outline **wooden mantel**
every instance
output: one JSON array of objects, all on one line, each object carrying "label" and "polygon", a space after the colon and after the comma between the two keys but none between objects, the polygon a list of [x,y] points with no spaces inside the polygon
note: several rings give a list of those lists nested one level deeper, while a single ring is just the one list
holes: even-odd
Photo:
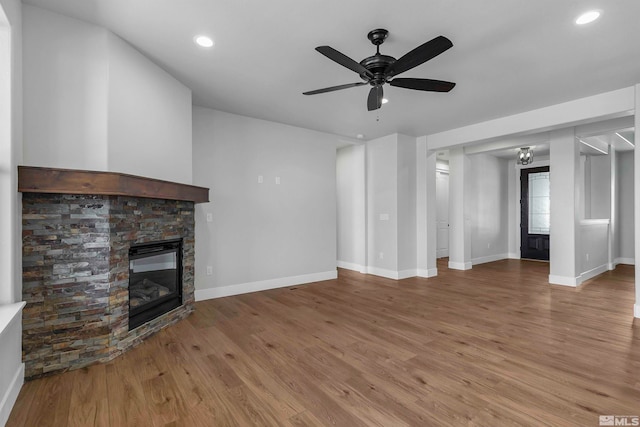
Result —
[{"label": "wooden mantel", "polygon": [[104,195],[123,196],[173,200],[192,201],[196,203],[209,202],[209,189],[202,187],[119,173],[38,167],[18,166],[18,191],[25,193],[42,193]]}]

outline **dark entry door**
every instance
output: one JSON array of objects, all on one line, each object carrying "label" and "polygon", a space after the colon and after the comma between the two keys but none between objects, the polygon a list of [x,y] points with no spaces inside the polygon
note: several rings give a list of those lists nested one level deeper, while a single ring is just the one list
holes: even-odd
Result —
[{"label": "dark entry door", "polygon": [[521,258],[544,260],[549,260],[550,207],[550,177],[549,166],[521,170]]}]

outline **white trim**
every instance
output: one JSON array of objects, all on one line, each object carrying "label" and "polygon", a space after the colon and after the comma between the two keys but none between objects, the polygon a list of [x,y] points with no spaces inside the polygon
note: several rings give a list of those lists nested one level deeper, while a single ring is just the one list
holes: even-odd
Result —
[{"label": "white trim", "polygon": [[560,285],[572,287],[578,287],[581,282],[579,277],[561,276],[555,275],[550,275],[548,280],[550,284]]},{"label": "white trim", "polygon": [[468,270],[472,268],[472,262],[465,262],[463,263],[459,262],[455,262],[449,261],[448,263],[448,267],[449,269],[462,270]]},{"label": "white trim", "polygon": [[472,265],[474,265],[492,262],[509,258],[509,254],[505,253],[501,254],[498,254],[482,257],[475,258],[471,260]]},{"label": "white trim", "polygon": [[4,394],[0,403],[0,426],[4,426],[7,422],[14,405],[16,401],[22,386],[24,383],[24,371],[25,367],[24,363],[20,363],[15,373],[8,389]]},{"label": "white trim", "polygon": [[417,270],[415,269],[410,269],[406,270],[398,271],[398,280],[400,280],[412,277],[416,277],[417,275]]},{"label": "white trim", "polygon": [[579,284],[594,277],[603,273],[609,270],[607,263],[602,265],[594,268],[581,274],[579,280]]},{"label": "white trim", "polygon": [[521,259],[521,257],[519,253],[514,253],[516,252],[511,253],[511,252],[507,254],[507,258],[510,259]]},{"label": "white trim", "polygon": [[639,318],[640,318],[640,304],[635,304],[634,307],[634,317]]},{"label": "white trim", "polygon": [[367,274],[370,274],[387,278],[397,280],[399,280],[399,272],[391,270],[379,268],[377,267],[368,266],[367,269]]},{"label": "white trim", "polygon": [[570,126],[576,126],[591,122],[593,118],[605,119],[614,118],[626,115],[635,108],[635,85],[621,89],[581,98],[562,103],[470,125],[433,134],[427,135],[428,149],[435,151],[474,142],[493,141],[506,136],[518,136]]},{"label": "white trim", "polygon": [[248,293],[278,288],[298,285],[328,280],[337,279],[337,270],[330,271],[294,276],[258,281],[220,287],[201,289],[195,289],[195,300],[198,301]]},{"label": "white trim", "polygon": [[6,331],[13,320],[17,318],[21,319],[22,308],[26,305],[26,302],[22,301],[16,303],[0,305],[0,336]]},{"label": "white trim", "polygon": [[614,266],[619,264],[634,265],[635,265],[635,259],[633,258],[626,258],[618,257],[620,258],[615,258],[614,262]]},{"label": "white trim", "polygon": [[429,269],[418,269],[417,272],[417,276],[422,278],[426,278],[435,277],[439,274],[437,268],[431,268]]},{"label": "white trim", "polygon": [[580,226],[584,226],[603,225],[609,225],[610,221],[608,218],[606,219],[583,219],[579,221]]},{"label": "white trim", "polygon": [[359,272],[365,274],[366,274],[367,269],[365,266],[353,263],[338,260],[337,263],[337,267],[350,270]]}]

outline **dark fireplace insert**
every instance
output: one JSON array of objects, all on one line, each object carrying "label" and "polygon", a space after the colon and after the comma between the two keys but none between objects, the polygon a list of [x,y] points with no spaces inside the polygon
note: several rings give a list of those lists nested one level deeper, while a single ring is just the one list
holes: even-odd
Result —
[{"label": "dark fireplace insert", "polygon": [[182,240],[169,240],[132,246],[129,250],[129,331],[157,317],[182,305]]}]

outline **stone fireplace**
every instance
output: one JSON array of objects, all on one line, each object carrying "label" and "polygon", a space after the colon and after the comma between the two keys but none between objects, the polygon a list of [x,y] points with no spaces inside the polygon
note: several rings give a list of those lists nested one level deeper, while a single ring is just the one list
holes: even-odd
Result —
[{"label": "stone fireplace", "polygon": [[[23,235],[23,298],[27,303],[23,313],[23,354],[26,378],[34,378],[50,373],[72,369],[110,360],[163,328],[188,316],[194,308],[194,203],[208,200],[208,190],[197,187],[171,183],[126,175],[108,173],[21,167],[19,171],[19,188],[23,195],[22,231]],[[147,315],[138,316],[145,299],[156,301]],[[130,194],[122,196],[122,187],[127,187]],[[180,282],[181,289],[169,289]],[[145,257],[153,250],[157,256]],[[193,194],[187,192],[194,189],[200,191]],[[160,266],[152,273],[152,265]]]}]

